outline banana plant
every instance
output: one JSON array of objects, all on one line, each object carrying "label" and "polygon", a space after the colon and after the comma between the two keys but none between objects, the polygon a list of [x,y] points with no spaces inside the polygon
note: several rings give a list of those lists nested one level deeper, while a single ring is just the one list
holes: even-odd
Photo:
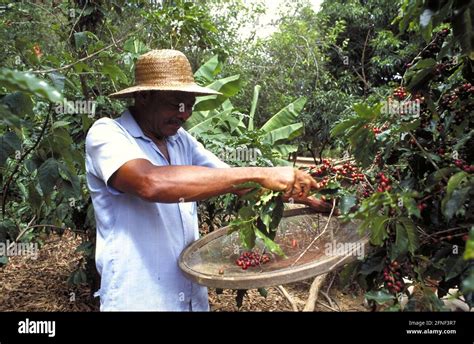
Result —
[{"label": "banana plant", "polygon": [[[275,159],[280,165],[289,163],[282,159],[297,150],[297,146],[289,144],[291,140],[303,134],[303,123],[296,121],[306,102],[306,98],[301,97],[280,110],[259,128],[255,128],[254,119],[261,87],[257,84],[254,88],[254,92],[249,115],[237,112],[229,98],[238,93],[242,87],[239,74],[221,79],[215,80],[216,75],[222,70],[222,64],[215,55],[195,72],[195,77],[198,82],[222,93],[222,95],[199,97],[195,105],[193,114],[186,124],[186,129],[193,135],[198,138],[211,133],[216,140],[225,141],[231,136],[241,136],[246,132],[259,132],[262,136],[262,143],[271,147]],[[244,124],[248,118],[247,125]]]}]

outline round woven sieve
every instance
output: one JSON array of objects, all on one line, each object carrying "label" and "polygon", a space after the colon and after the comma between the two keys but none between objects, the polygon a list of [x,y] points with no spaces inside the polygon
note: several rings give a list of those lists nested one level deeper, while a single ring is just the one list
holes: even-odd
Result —
[{"label": "round woven sieve", "polygon": [[[275,240],[286,254],[287,258],[272,255],[269,263],[249,268],[245,270],[236,265],[236,261],[245,250],[241,248],[238,233],[227,234],[229,228],[225,227],[211,233],[189,245],[182,253],[179,260],[179,265],[184,274],[190,279],[200,284],[214,288],[247,289],[266,287],[285,284],[310,278],[331,271],[344,264],[364,256],[368,247],[368,238],[359,236],[357,232],[357,224],[353,222],[340,223],[336,218],[332,217],[327,228],[328,217],[314,212],[308,208],[286,210],[278,229],[278,233]],[[261,254],[265,245],[258,238],[255,249]],[[314,241],[313,245],[309,244]]]}]

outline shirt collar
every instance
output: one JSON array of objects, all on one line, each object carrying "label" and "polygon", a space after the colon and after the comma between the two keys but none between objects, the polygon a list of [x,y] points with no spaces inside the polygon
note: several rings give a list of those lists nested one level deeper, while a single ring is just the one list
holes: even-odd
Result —
[{"label": "shirt collar", "polygon": [[[138,138],[142,138],[150,142],[150,138],[149,138],[145,135],[133,116],[129,110],[130,109],[126,109],[123,113],[120,119],[121,124],[133,137]],[[184,128],[180,128],[176,134],[172,136],[169,136],[167,139],[171,141],[175,141],[178,137],[180,132]]]}]

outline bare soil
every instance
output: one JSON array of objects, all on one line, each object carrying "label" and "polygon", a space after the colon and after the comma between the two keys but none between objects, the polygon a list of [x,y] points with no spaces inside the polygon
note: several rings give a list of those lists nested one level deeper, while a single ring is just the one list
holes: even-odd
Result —
[{"label": "bare soil", "polygon": [[[92,298],[90,288],[86,285],[73,286],[67,283],[68,278],[77,267],[82,257],[75,250],[82,240],[71,233],[66,233],[61,237],[54,235],[49,236],[39,251],[37,259],[26,256],[20,256],[10,257],[9,263],[5,266],[0,268],[0,311],[54,311],[91,312],[99,310],[98,299]],[[225,290],[218,296],[215,289],[209,289],[211,311],[258,311],[262,312],[287,311],[292,311],[292,306],[276,287],[266,288],[268,294],[265,298],[256,290],[249,290],[244,298],[242,307],[237,309],[234,290]],[[367,311],[363,304],[363,296],[357,293],[345,293],[338,289],[336,285],[331,285],[327,297],[320,293],[314,311]],[[290,284],[284,286],[293,299],[299,310],[303,309],[312,280]],[[329,275],[321,289],[325,294],[333,276]]]}]

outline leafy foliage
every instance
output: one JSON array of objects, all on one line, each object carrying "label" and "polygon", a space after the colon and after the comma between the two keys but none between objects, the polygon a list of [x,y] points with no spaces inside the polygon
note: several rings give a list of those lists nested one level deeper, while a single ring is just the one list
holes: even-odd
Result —
[{"label": "leafy foliage", "polygon": [[[473,154],[473,1],[383,0],[324,1],[318,13],[304,0],[283,5],[273,35],[256,38],[254,28],[248,37],[239,37],[241,30],[253,25],[264,11],[262,4],[231,0],[225,2],[153,1],[77,1],[13,2],[2,5],[0,91],[0,178],[2,182],[0,240],[42,241],[51,230],[61,233],[69,229],[81,235],[84,241],[78,249],[83,255],[69,281],[80,284],[92,278],[95,229],[93,211],[85,183],[84,138],[94,119],[117,116],[127,104],[109,100],[107,95],[132,83],[134,62],[142,54],[154,48],[178,48],[190,58],[197,82],[220,91],[224,95],[199,98],[186,128],[208,148],[233,166],[273,166],[286,163],[290,153],[319,155],[320,165],[308,169],[320,184],[316,196],[328,200],[338,199],[342,219],[360,221],[359,233],[367,233],[374,248],[365,261],[342,272],[340,276],[353,277],[367,291],[366,298],[391,310],[401,310],[398,298],[410,286],[399,279],[403,274],[415,288],[405,310],[445,310],[439,299],[455,286],[472,307],[474,301]],[[280,195],[253,185],[254,189],[239,201],[234,196],[224,196],[200,203],[202,222],[221,227],[231,221],[248,249],[259,239],[275,254],[283,254],[273,240],[282,209]],[[252,147],[258,153],[254,158],[243,161],[225,154]],[[321,158],[327,153],[347,161],[339,163]],[[0,264],[8,263],[5,256],[0,258]],[[76,110],[69,111],[68,100]],[[436,283],[437,295],[431,290]]]},{"label": "leafy foliage", "polygon": [[[88,1],[77,0],[41,3],[15,2],[2,6],[1,38],[4,49],[0,53],[3,63],[0,73],[0,88],[2,95],[0,102],[0,178],[2,182],[2,226],[0,230],[0,241],[28,240],[41,241],[53,227],[59,234],[69,229],[81,235],[85,243],[94,244],[95,228],[93,210],[85,182],[84,151],[84,138],[93,121],[104,116],[115,117],[124,109],[124,104],[111,101],[107,95],[130,84],[133,78],[133,66],[138,56],[153,48],[174,48],[184,51],[195,68],[205,59],[216,54],[223,60],[235,46],[235,35],[228,35],[224,40],[219,32],[234,25],[244,23],[245,19],[239,19],[235,11],[216,17],[211,16],[210,7],[183,1],[152,2],[148,1]],[[217,79],[211,87],[222,90],[226,98],[239,91],[238,78],[217,78],[221,68],[213,68],[211,76],[205,66],[197,72],[197,78],[205,84]],[[79,262],[71,282],[84,281],[84,267],[90,283],[94,268],[94,249],[81,251],[85,258]],[[239,1],[232,1],[231,5],[245,12],[249,8]],[[209,63],[223,64],[214,60]]]},{"label": "leafy foliage", "polygon": [[[447,12],[437,8],[432,14],[436,24],[430,27],[428,32],[433,34],[428,43],[407,67],[402,83],[407,86],[398,88],[386,98],[354,105],[354,115],[338,123],[332,130],[332,135],[345,139],[360,166],[368,167],[367,182],[354,190],[358,196],[357,209],[345,217],[362,220],[359,230],[369,232],[371,243],[378,248],[372,252],[371,257],[386,256],[381,265],[389,267],[394,263],[401,266],[403,275],[409,277],[421,292],[422,297],[412,295],[406,309],[443,310],[443,305],[427,286],[433,278],[437,280],[439,297],[445,295],[450,287],[460,286],[466,301],[472,306],[473,299],[469,281],[472,277],[472,259],[467,248],[472,245],[468,232],[472,224],[474,181],[472,175],[474,171],[473,158],[469,148],[472,143],[472,127],[474,123],[472,96],[474,89],[463,71],[471,65],[466,51],[459,49],[460,38],[442,23]],[[396,294],[389,276],[378,267],[376,273],[364,274],[363,285],[373,290],[367,297],[378,302],[386,298],[376,297],[377,293],[389,291]],[[406,1],[403,10],[409,12],[399,20],[403,27],[417,27],[413,1]],[[372,264],[379,266],[380,260],[372,260]],[[426,37],[427,27],[420,27]],[[446,6],[455,6],[448,1]]]}]

